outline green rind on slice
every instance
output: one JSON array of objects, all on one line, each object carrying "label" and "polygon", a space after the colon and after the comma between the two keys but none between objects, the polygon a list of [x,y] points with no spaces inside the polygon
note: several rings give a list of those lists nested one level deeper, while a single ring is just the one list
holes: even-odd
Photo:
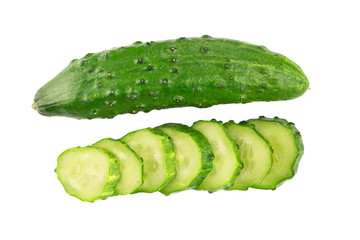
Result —
[{"label": "green rind on slice", "polygon": [[114,195],[124,195],[129,194],[135,191],[138,187],[142,185],[143,181],[142,177],[143,167],[142,159],[125,143],[124,143],[119,140],[108,138],[106,138],[99,141],[92,145],[92,146],[101,148],[109,151],[113,153],[119,160],[120,175],[120,179],[114,191]]},{"label": "green rind on slice", "polygon": [[250,187],[262,181],[269,171],[272,165],[272,155],[273,151],[269,143],[255,130],[253,125],[248,125],[245,121],[237,124],[231,121],[224,124],[230,137],[234,140],[238,147],[240,158],[243,164],[243,168],[240,173],[236,178],[233,186],[228,190],[246,190]]},{"label": "green rind on slice", "polygon": [[210,171],[212,168],[212,161],[214,157],[210,144],[203,134],[185,125],[172,123],[156,127],[171,137],[176,155],[176,174],[174,179],[166,186],[159,191],[166,195],[176,192],[195,187],[199,185]]},{"label": "green rind on slice", "polygon": [[83,148],[77,147],[69,149],[60,154],[57,161],[57,167],[55,171],[59,180],[68,194],[77,198],[83,201],[92,202],[98,199],[105,199],[113,194],[120,177],[119,160],[110,152],[103,149],[88,146]]},{"label": "green rind on slice", "polygon": [[296,128],[294,124],[284,119],[281,119],[277,117],[273,118],[266,118],[262,116],[257,119],[248,120],[248,123],[253,124],[255,128],[264,138],[268,140],[274,151],[273,154],[273,164],[268,175],[266,175],[262,182],[253,186],[254,188],[265,189],[270,189],[274,190],[287,180],[292,178],[297,172],[299,162],[304,152],[304,147],[300,133]]},{"label": "green rind on slice", "polygon": [[195,188],[198,190],[206,190],[210,192],[231,187],[233,184],[237,175],[239,174],[242,167],[242,164],[240,160],[236,145],[232,139],[228,135],[225,128],[222,123],[213,120],[211,121],[199,121],[194,123],[192,127],[196,130],[200,131],[208,140],[211,146],[214,153],[213,167],[206,177],[198,187]]},{"label": "green rind on slice", "polygon": [[169,136],[159,130],[150,128],[146,128],[140,130],[134,131],[121,138],[121,140],[129,145],[133,151],[135,151],[143,160],[143,184],[134,192],[145,192],[149,193],[158,191],[168,184],[175,176],[176,171],[175,168],[175,154],[172,142]]}]

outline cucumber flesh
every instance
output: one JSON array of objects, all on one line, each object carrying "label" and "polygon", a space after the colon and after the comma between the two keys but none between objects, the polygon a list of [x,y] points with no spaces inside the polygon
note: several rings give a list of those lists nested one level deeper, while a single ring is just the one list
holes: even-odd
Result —
[{"label": "cucumber flesh", "polygon": [[187,126],[179,124],[167,124],[157,128],[159,129],[171,137],[176,155],[176,176],[169,184],[160,190],[160,192],[166,195],[176,192],[195,187],[199,185],[212,168],[213,153],[210,145],[206,138],[199,132]]},{"label": "cucumber flesh", "polygon": [[243,168],[240,173],[236,178],[233,186],[228,190],[247,190],[251,186],[256,184],[262,181],[269,171],[272,165],[272,153],[273,151],[270,145],[254,128],[254,127],[245,123],[236,124],[233,122],[229,122],[224,124],[230,137],[234,140],[238,147],[240,158],[243,164]]},{"label": "cucumber flesh", "polygon": [[227,133],[226,130],[221,122],[213,121],[199,121],[194,123],[192,127],[197,130],[201,132],[208,140],[212,148],[214,153],[213,168],[200,185],[195,189],[200,190],[206,190],[211,192],[222,189],[228,188],[232,186],[236,177],[239,173],[242,166],[240,161],[239,156],[236,145],[230,138]]},{"label": "cucumber flesh", "polygon": [[77,148],[72,148],[65,151],[58,157],[58,164],[56,170],[57,176],[68,194],[78,198],[83,201],[92,202],[98,199],[104,199],[112,195],[118,182],[120,177],[119,164],[119,160],[111,153],[105,150],[93,147],[83,147],[85,148],[75,147]]},{"label": "cucumber flesh", "polygon": [[265,177],[262,182],[253,186],[254,188],[265,189],[272,189],[274,190],[285,181],[293,177],[297,170],[299,162],[303,154],[304,148],[300,133],[295,127],[293,123],[288,123],[285,119],[260,117],[259,119],[249,120],[248,123],[253,124],[255,128],[264,138],[268,140],[274,151],[273,154],[273,164],[269,172]]},{"label": "cucumber flesh", "polygon": [[129,194],[135,191],[143,182],[142,177],[142,161],[132,149],[126,144],[118,140],[110,139],[111,138],[106,138],[99,141],[92,146],[97,147],[110,151],[119,159],[120,179],[116,187],[113,195],[124,195]]},{"label": "cucumber flesh", "polygon": [[170,137],[164,133],[155,129],[147,128],[132,132],[124,136],[121,140],[129,145],[143,160],[143,184],[134,192],[145,192],[149,193],[157,191],[168,184],[175,176],[175,152]]}]

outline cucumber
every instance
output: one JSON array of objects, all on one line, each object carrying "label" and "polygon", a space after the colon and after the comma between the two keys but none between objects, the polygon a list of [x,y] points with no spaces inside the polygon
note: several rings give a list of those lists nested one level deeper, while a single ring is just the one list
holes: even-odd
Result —
[{"label": "cucumber", "polygon": [[105,150],[98,148],[88,146],[83,148],[79,147],[72,148],[65,151],[58,157],[57,166],[55,171],[59,180],[67,193],[83,201],[92,202],[98,199],[105,199],[113,194],[120,177],[119,162],[115,155]]},{"label": "cucumber", "polygon": [[234,140],[238,147],[240,158],[243,164],[243,168],[240,173],[235,180],[234,185],[228,190],[246,190],[250,187],[262,181],[269,171],[272,165],[272,155],[273,151],[268,141],[266,140],[255,130],[253,125],[250,125],[245,122],[243,122],[236,124],[232,121],[231,121],[224,124],[230,137]]},{"label": "cucumber", "polygon": [[274,151],[273,154],[273,163],[269,172],[262,181],[262,182],[251,187],[262,189],[270,189],[274,190],[278,187],[285,181],[293,177],[297,171],[299,162],[304,152],[304,147],[300,133],[296,128],[294,124],[284,119],[281,119],[277,117],[273,118],[266,118],[262,116],[257,119],[253,119],[248,121],[249,124],[253,124],[255,128],[264,138],[268,140]]},{"label": "cucumber", "polygon": [[208,140],[213,150],[214,154],[213,167],[210,172],[198,187],[195,188],[198,190],[206,190],[210,192],[213,192],[217,190],[224,189],[228,188],[232,186],[237,175],[239,175],[242,166],[237,149],[237,147],[233,140],[231,140],[224,127],[222,123],[214,120],[210,121],[199,121],[194,123],[192,127],[196,130],[200,131]]},{"label": "cucumber", "polygon": [[233,120],[224,124],[215,120],[195,122],[191,128],[185,125],[173,123],[166,124],[153,128],[147,128],[131,132],[127,134],[119,140],[109,139],[103,139],[89,147],[77,147],[69,149],[60,154],[57,167],[55,171],[66,192],[84,201],[92,202],[98,199],[104,199],[113,195],[122,195],[140,192],[146,192],[150,193],[158,191],[166,195],[187,189],[204,190],[212,192],[222,189],[231,190],[246,190],[250,187],[261,189],[276,189],[285,181],[293,177],[297,171],[298,165],[304,151],[304,147],[300,133],[296,128],[294,124],[278,117],[272,118],[259,117],[258,119],[252,119],[235,124]]},{"label": "cucumber", "polygon": [[171,137],[176,155],[176,174],[174,179],[166,186],[159,191],[166,195],[187,189],[197,187],[211,170],[212,168],[212,163],[214,155],[210,144],[203,134],[185,125],[172,123],[174,124],[166,124],[156,128],[164,132]]},{"label": "cucumber", "polygon": [[111,152],[119,159],[120,179],[116,186],[115,190],[113,195],[124,195],[129,194],[133,192],[143,183],[142,174],[142,166],[143,168],[142,160],[138,156],[127,144],[120,141],[109,138],[106,138],[99,141],[91,146],[102,148]]},{"label": "cucumber", "polygon": [[150,128],[146,128],[129,133],[120,139],[129,145],[143,160],[143,184],[134,192],[145,192],[149,193],[158,191],[172,181],[175,176],[176,171],[175,166],[175,154],[172,142],[169,136],[159,130]]},{"label": "cucumber", "polygon": [[61,72],[37,91],[34,100],[33,108],[43,115],[48,116],[64,116],[78,118],[112,118],[118,114],[144,112],[148,112],[155,109],[161,109],[190,106],[201,107],[209,107],[217,104],[240,103],[247,103],[255,101],[264,101],[287,100],[295,98],[303,94],[310,87],[307,78],[299,66],[284,56],[270,51],[264,47],[230,39],[214,38],[206,35],[200,38],[181,38],[174,40],[141,43],[137,42],[130,46],[115,48],[97,53],[90,53],[79,59],[75,59]]}]

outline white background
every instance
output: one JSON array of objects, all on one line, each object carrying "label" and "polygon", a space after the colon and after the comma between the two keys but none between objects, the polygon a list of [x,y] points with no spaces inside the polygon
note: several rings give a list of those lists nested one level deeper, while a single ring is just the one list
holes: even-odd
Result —
[{"label": "white background", "polygon": [[[138,0],[134,1],[0,1],[1,42],[0,47],[1,148],[0,167],[0,239],[248,239],[360,239],[360,215],[359,180],[360,170],[358,117],[360,85],[359,8],[354,1],[181,1]],[[198,37],[205,34],[215,37],[231,38],[265,46],[271,50],[283,54],[298,63],[309,78],[311,89],[299,98],[290,101],[225,105],[202,109],[191,108],[171,109],[133,115],[127,114],[112,119],[78,120],[69,118],[41,116],[30,107],[36,91],[65,67],[74,58],[79,58],[88,53],[131,44],[136,41],[162,40],[182,37]],[[275,191],[251,190],[213,193],[186,191],[166,197],[159,193],[115,197],[93,203],[85,203],[66,194],[54,172],[57,156],[65,149],[76,146],[86,146],[105,137],[119,138],[132,130],[173,122],[188,124],[200,119],[245,120],[260,115],[282,117],[294,122],[303,135],[305,151],[296,176]]]}]

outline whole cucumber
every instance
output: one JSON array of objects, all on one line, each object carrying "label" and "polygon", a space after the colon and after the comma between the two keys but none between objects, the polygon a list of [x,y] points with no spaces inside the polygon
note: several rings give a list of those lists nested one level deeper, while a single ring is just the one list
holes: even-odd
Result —
[{"label": "whole cucumber", "polygon": [[303,94],[310,87],[307,78],[299,66],[284,56],[270,51],[262,46],[258,46],[235,40],[215,38],[206,35],[200,38],[181,38],[173,40],[154,42],[136,42],[130,46],[116,48],[94,54],[90,53],[79,59],[72,60],[69,66],[38,90],[35,97],[33,106],[40,114],[48,116],[65,116],[77,118],[112,118],[118,114],[144,112],[148,112],[152,110],[187,106],[208,107],[218,104],[237,103],[247,103],[255,101],[264,101],[287,100],[295,98]]}]

